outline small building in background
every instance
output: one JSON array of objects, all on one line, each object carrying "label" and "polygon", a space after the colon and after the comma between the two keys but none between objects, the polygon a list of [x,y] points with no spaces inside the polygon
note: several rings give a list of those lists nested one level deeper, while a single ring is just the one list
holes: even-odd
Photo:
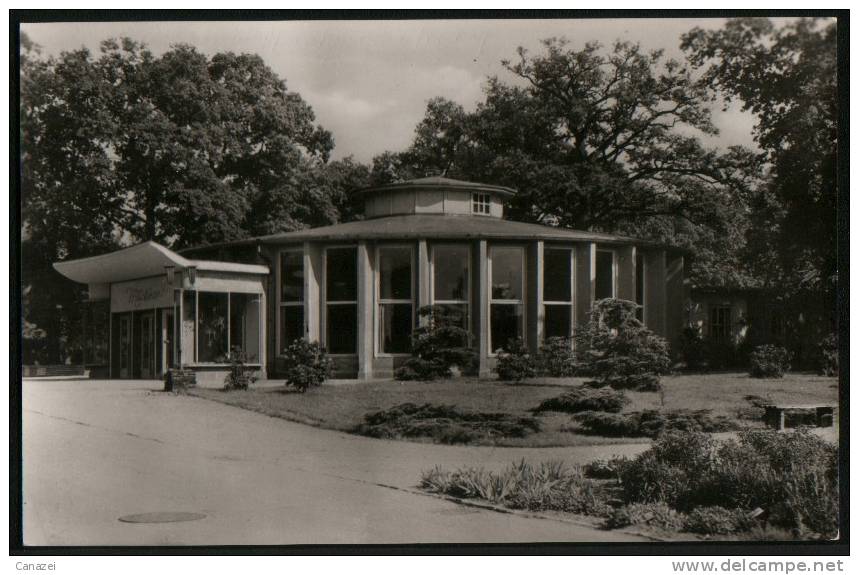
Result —
[{"label": "small building in background", "polygon": [[73,280],[89,284],[90,298],[107,310],[109,376],[156,379],[172,366],[196,369],[199,383],[222,384],[226,356],[231,349],[240,348],[264,378],[283,376],[280,358],[284,349],[298,337],[321,342],[334,360],[337,378],[388,378],[410,354],[410,336],[419,319],[418,308],[432,304],[454,306],[472,335],[482,377],[490,376],[498,349],[517,336],[535,351],[548,336],[570,337],[576,325],[584,323],[594,300],[615,297],[638,302],[641,318],[648,327],[675,344],[685,323],[684,252],[649,242],[622,236],[504,220],[504,205],[516,192],[504,187],[432,177],[379,186],[360,191],[365,207],[363,220],[260,237],[174,252],[151,241],[98,257],[57,263],[56,269]]}]

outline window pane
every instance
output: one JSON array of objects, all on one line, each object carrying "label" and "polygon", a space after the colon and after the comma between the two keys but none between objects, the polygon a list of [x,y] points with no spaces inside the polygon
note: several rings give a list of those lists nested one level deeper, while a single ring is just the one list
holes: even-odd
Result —
[{"label": "window pane", "polygon": [[571,283],[572,279],[571,260],[571,255],[570,250],[547,249],[544,253],[544,278],[543,297],[544,301],[571,301]]},{"label": "window pane", "polygon": [[328,301],[357,301],[357,250],[353,248],[338,248],[326,250],[326,296]]},{"label": "window pane", "polygon": [[355,354],[357,349],[357,306],[353,304],[327,305],[326,323],[327,327],[327,352],[336,354]]},{"label": "window pane", "polygon": [[199,310],[198,315],[198,362],[203,363],[210,363],[221,362],[227,352],[227,319],[228,293],[221,293],[199,292],[198,299]]},{"label": "window pane", "polygon": [[280,310],[281,315],[280,320],[280,345],[282,350],[298,339],[301,339],[304,335],[304,307],[299,305],[293,306],[282,306]]},{"label": "window pane", "polygon": [[408,247],[388,247],[379,249],[380,291],[380,298],[385,299],[411,299],[412,281],[411,256],[412,250]]},{"label": "window pane", "polygon": [[451,324],[458,326],[470,332],[471,330],[469,325],[468,308],[468,304],[443,304],[443,306],[448,313],[448,317]]},{"label": "window pane", "polygon": [[184,291],[182,297],[182,303],[183,311],[181,335],[181,345],[182,361],[192,363],[196,361],[195,355],[196,335],[196,292],[192,291]]},{"label": "window pane", "polygon": [[637,302],[640,307],[636,310],[636,315],[639,320],[643,322],[644,320],[644,312],[643,308],[644,302],[645,279],[644,274],[644,258],[642,253],[638,252],[636,253],[635,282],[636,280],[635,289],[636,304]]},{"label": "window pane", "polygon": [[567,338],[571,336],[571,305],[545,305],[544,336],[547,339],[551,337],[562,337]]},{"label": "window pane", "polygon": [[522,336],[522,306],[519,304],[492,304],[490,315],[490,348],[493,352],[506,345],[512,339],[518,338]]},{"label": "window pane", "polygon": [[614,297],[614,280],[613,257],[613,252],[605,251],[597,251],[596,256],[596,270],[595,293],[595,299],[598,300]]},{"label": "window pane", "polygon": [[523,249],[515,247],[492,247],[491,252],[492,280],[492,299],[522,300],[523,260]]},{"label": "window pane", "polygon": [[379,317],[380,329],[380,352],[389,354],[402,353],[411,353],[411,337],[413,322],[412,304],[380,304],[380,313]]},{"label": "window pane", "polygon": [[298,302],[303,301],[304,285],[304,275],[303,254],[300,252],[286,252],[281,254],[281,301],[288,302]]},{"label": "window pane", "polygon": [[232,349],[239,348],[245,355],[246,362],[259,362],[260,318],[260,296],[253,294],[232,293],[230,297],[230,345]]},{"label": "window pane", "polygon": [[435,301],[456,300],[468,300],[469,250],[468,245],[437,245],[433,247],[434,269],[434,297]]}]

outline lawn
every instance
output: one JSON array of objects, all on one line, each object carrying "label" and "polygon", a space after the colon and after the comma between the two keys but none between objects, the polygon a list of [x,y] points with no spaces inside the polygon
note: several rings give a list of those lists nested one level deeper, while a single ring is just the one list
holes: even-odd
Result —
[{"label": "lawn", "polygon": [[[326,385],[310,389],[305,395],[283,387],[262,387],[245,391],[226,392],[215,389],[196,388],[189,391],[192,395],[290,420],[326,428],[351,432],[363,421],[365,414],[390,408],[404,403],[450,405],[465,411],[506,413],[515,416],[533,416],[532,411],[541,401],[562,394],[567,388],[582,383],[583,379],[539,379],[520,384],[462,378],[431,383],[384,381]],[[726,415],[742,426],[762,427],[745,395],[754,395],[777,404],[837,403],[837,379],[805,374],[787,374],[784,379],[754,379],[738,372],[700,375],[682,375],[663,377],[664,407],[657,393],[627,392],[631,401],[624,412],[652,409],[711,409],[714,415]],[[569,414],[547,412],[538,416],[542,429],[520,438],[496,438],[493,445],[538,447],[639,442],[648,441],[642,438],[606,438],[576,432],[580,429]]]}]

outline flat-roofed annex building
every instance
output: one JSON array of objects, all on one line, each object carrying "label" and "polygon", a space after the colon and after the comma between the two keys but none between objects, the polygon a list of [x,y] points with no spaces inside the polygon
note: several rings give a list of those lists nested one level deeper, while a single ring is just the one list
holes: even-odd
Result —
[{"label": "flat-roofed annex building", "polygon": [[418,308],[432,303],[458,307],[478,353],[480,377],[490,376],[498,347],[518,336],[535,350],[546,337],[571,335],[576,325],[584,323],[593,301],[613,296],[638,302],[644,324],[675,342],[683,323],[683,253],[657,244],[621,236],[503,220],[504,203],[516,193],[510,188],[432,177],[362,189],[365,219],[174,252],[150,242],[94,258],[57,263],[55,268],[72,279],[90,284],[90,299],[110,300],[109,373],[114,377],[158,377],[171,365],[198,369],[200,381],[222,382],[222,376],[206,378],[204,373],[224,373],[223,355],[234,346],[242,347],[264,376],[275,378],[284,374],[280,359],[284,347],[298,337],[321,342],[335,361],[336,377],[365,379],[391,377],[395,368],[409,356],[410,336],[419,319]]}]

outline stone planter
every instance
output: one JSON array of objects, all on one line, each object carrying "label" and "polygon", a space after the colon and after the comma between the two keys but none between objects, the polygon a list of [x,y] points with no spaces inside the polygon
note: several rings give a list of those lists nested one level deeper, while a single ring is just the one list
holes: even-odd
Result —
[{"label": "stone planter", "polygon": [[193,370],[185,369],[172,368],[165,374],[164,381],[165,385],[163,390],[167,391],[182,391],[188,388],[196,387],[196,374]]}]

